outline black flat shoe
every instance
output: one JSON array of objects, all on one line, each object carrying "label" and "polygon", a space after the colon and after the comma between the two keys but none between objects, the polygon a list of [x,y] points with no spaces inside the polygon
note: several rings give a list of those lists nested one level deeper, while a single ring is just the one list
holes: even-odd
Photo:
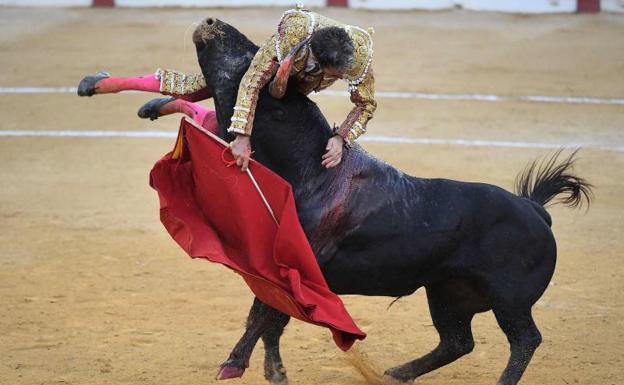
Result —
[{"label": "black flat shoe", "polygon": [[77,92],[78,96],[85,96],[90,97],[94,95],[96,90],[96,83],[101,80],[110,77],[109,73],[102,71],[94,75],[90,75],[83,78],[80,82],[78,86]]},{"label": "black flat shoe", "polygon": [[166,97],[164,98],[159,98],[153,99],[145,104],[138,110],[137,115],[141,118],[145,119],[149,118],[151,120],[155,120],[159,117],[162,116],[159,111],[161,107],[176,99],[173,97]]}]

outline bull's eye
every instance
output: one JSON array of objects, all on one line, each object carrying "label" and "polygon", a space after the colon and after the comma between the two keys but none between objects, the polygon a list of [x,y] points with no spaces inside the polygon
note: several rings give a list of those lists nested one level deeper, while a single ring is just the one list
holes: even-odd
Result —
[{"label": "bull's eye", "polygon": [[287,116],[287,114],[285,110],[281,108],[275,108],[271,110],[271,115],[274,120],[281,121],[285,121]]}]

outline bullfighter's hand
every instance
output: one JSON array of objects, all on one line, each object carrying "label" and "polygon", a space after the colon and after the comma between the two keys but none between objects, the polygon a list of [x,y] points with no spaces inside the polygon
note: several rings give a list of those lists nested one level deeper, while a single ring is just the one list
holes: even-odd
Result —
[{"label": "bullfighter's hand", "polygon": [[326,153],[322,157],[322,166],[327,168],[331,168],[337,166],[341,162],[344,142],[344,139],[340,135],[336,135],[330,138],[326,147]]},{"label": "bullfighter's hand", "polygon": [[241,171],[245,172],[247,170],[252,151],[251,150],[250,137],[246,135],[237,135],[235,140],[230,143],[231,152],[233,156],[236,161],[236,166],[241,167]]}]

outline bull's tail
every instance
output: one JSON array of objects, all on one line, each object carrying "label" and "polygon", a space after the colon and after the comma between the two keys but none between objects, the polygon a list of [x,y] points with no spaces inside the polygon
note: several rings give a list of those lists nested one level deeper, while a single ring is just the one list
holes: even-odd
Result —
[{"label": "bull's tail", "polygon": [[584,179],[573,174],[572,171],[578,149],[568,157],[559,163],[558,159],[562,152],[561,148],[551,156],[540,160],[536,160],[532,163],[516,178],[515,187],[516,194],[520,196],[531,200],[544,207],[556,197],[562,195],[553,204],[561,203],[571,208],[581,207],[585,201],[588,207],[593,196],[592,191],[593,186]]}]

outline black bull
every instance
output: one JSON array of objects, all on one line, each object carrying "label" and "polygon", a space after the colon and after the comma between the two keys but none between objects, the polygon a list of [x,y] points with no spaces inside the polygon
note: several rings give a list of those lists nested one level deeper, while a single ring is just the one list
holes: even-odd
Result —
[{"label": "black bull", "polygon": [[[386,371],[387,379],[407,383],[470,352],[474,345],[470,322],[476,313],[492,310],[511,347],[511,356],[497,384],[510,385],[518,383],[542,337],[532,318],[531,309],[547,287],[555,268],[556,246],[551,229],[551,217],[542,206],[560,194],[564,194],[563,202],[576,207],[585,199],[589,202],[590,185],[570,173],[574,155],[557,164],[557,155],[538,168],[535,163],[517,180],[517,196],[493,185],[438,179],[420,179],[405,174],[371,156],[356,144],[344,151],[342,164],[330,170],[321,167],[321,156],[332,133],[329,124],[314,103],[290,87],[285,97],[277,101],[263,91],[258,102],[252,139],[255,158],[292,184],[300,220],[331,289],[338,294],[405,296],[425,286],[433,323],[440,336],[440,344],[425,356]],[[200,65],[215,103],[221,136],[229,141],[233,138],[226,133],[240,81],[258,48],[236,29],[216,19],[206,19],[193,35]],[[263,304],[256,299],[250,312],[245,333],[219,371],[218,378],[242,376],[257,340],[262,338],[265,346],[265,377],[274,384],[288,384],[279,352],[279,339],[290,317]]]},{"label": "black bull", "polygon": [[[339,166],[328,170],[321,167],[321,156],[332,133],[329,125],[315,104],[291,87],[283,99],[276,100],[263,91],[257,105],[252,141],[256,159],[286,179],[293,186],[299,217],[330,287],[337,294],[404,296],[425,286],[433,322],[440,336],[440,343],[433,351],[423,357],[386,371],[386,375],[401,382],[410,382],[419,376],[449,363],[470,352],[474,345],[470,323],[475,313],[492,310],[511,347],[510,359],[498,383],[512,385],[519,381],[542,338],[531,315],[532,306],[546,289],[555,268],[556,246],[551,229],[551,217],[542,206],[561,193],[567,193],[564,202],[574,206],[589,198],[589,184],[569,173],[572,156],[558,165],[555,156],[541,168],[530,167],[517,182],[518,196],[493,185],[411,177],[372,157],[357,144],[347,149]],[[201,68],[214,97],[221,137],[232,139],[226,132],[240,81],[258,47],[233,27],[216,19],[207,19],[195,30],[194,39]],[[251,310],[245,333],[221,368],[219,378],[227,378],[242,375],[257,340],[262,337],[265,346],[265,377],[273,383],[285,384],[287,380],[279,353],[279,339],[289,317],[255,300]]]}]

